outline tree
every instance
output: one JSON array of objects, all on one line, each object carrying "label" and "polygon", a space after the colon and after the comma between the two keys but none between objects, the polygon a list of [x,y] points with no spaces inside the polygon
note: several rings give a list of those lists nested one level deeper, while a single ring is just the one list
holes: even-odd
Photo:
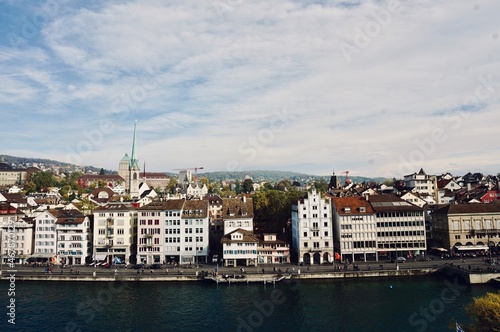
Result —
[{"label": "tree", "polygon": [[101,168],[99,174],[100,175],[105,175],[105,172],[103,168]]},{"label": "tree", "polygon": [[32,181],[36,186],[37,190],[41,190],[42,189],[52,187],[54,186],[56,182],[52,174],[47,172],[37,172],[37,173],[33,175],[33,177]]},{"label": "tree", "polygon": [[328,190],[329,183],[327,183],[325,179],[321,178],[321,179],[315,181],[314,184],[314,188],[320,193],[326,193]]},{"label": "tree", "polygon": [[27,182],[24,187],[24,193],[27,194],[34,192],[36,192],[37,189],[35,183],[31,181],[29,182]]},{"label": "tree", "polygon": [[471,318],[472,324],[466,328],[466,331],[477,332],[500,332],[500,291],[497,293],[488,293],[483,296],[474,298],[472,303],[466,306],[465,310],[467,315]]},{"label": "tree", "polygon": [[98,184],[97,187],[100,188],[106,188],[107,186],[107,185],[106,181],[102,180],[98,180]]},{"label": "tree", "polygon": [[166,188],[167,193],[174,194],[176,193],[176,188],[178,183],[178,179],[176,178],[171,177],[169,180],[169,182]]},{"label": "tree", "polygon": [[253,180],[251,179],[245,179],[243,182],[242,187],[242,191],[245,193],[250,193],[254,191],[253,184]]}]

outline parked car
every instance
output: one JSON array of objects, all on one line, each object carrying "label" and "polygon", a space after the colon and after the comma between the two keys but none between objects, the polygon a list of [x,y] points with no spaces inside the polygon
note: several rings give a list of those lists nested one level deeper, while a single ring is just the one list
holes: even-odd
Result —
[{"label": "parked car", "polygon": [[406,262],[406,258],[404,257],[398,257],[397,260],[398,263],[402,263]]},{"label": "parked car", "polygon": [[144,267],[144,264],[133,264],[135,265],[131,265],[130,268],[133,269],[144,269],[145,265]]},{"label": "parked car", "polygon": [[212,262],[214,263],[218,263],[218,255],[213,255],[212,258]]},{"label": "parked car", "polygon": [[153,264],[148,268],[151,269],[161,269],[162,267],[162,265],[157,263]]}]

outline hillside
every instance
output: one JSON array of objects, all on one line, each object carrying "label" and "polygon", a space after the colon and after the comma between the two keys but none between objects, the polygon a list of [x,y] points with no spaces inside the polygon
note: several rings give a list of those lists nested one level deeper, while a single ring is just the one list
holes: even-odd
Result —
[{"label": "hillside", "polygon": [[[233,180],[244,180],[246,176],[250,176],[254,182],[269,181],[267,182],[276,183],[283,179],[288,179],[302,183],[323,179],[328,182],[330,181],[330,175],[320,176],[288,171],[264,170],[251,170],[247,171],[219,171],[198,173],[198,177],[207,177],[210,181]],[[47,170],[58,168],[61,171],[67,172],[80,171],[87,173],[99,173],[100,169],[92,166],[81,166],[63,162],[47,159],[39,158],[19,157],[7,155],[0,155],[0,159],[12,166],[18,168],[34,166]],[[350,177],[352,181],[359,183],[372,181],[381,183],[387,179],[383,178],[375,178],[357,177]],[[116,173],[116,170],[104,170],[108,174]],[[168,176],[174,176],[178,175],[170,172],[165,172]],[[339,176],[339,180],[343,182],[343,176]]]}]

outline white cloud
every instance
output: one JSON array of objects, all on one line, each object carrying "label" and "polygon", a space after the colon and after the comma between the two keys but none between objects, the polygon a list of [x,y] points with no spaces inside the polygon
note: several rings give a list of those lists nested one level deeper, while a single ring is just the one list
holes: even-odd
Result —
[{"label": "white cloud", "polygon": [[[0,44],[0,68],[6,73],[1,82],[0,107],[26,114],[31,112],[49,115],[50,126],[68,128],[46,136],[46,150],[64,159],[68,150],[78,150],[78,145],[86,140],[84,132],[95,129],[99,121],[110,120],[117,126],[81,160],[89,164],[114,169],[122,154],[129,150],[133,120],[138,119],[140,158],[148,161],[151,171],[204,164],[208,170],[221,170],[234,160],[244,169],[259,168],[287,169],[318,174],[330,174],[333,169],[348,169],[354,174],[375,176],[390,173],[401,177],[402,163],[420,150],[418,142],[425,142],[434,129],[442,129],[447,138],[418,163],[410,163],[406,166],[444,172],[458,165],[457,171],[483,167],[484,171],[495,172],[499,153],[489,139],[499,116],[495,109],[498,105],[500,85],[499,68],[497,19],[500,5],[492,0],[475,5],[467,1],[376,1],[307,3],[300,1],[231,2],[221,7],[219,2],[132,1],[99,3],[85,7],[62,8],[41,29],[38,37],[27,40],[29,53],[13,49],[7,44]],[[289,122],[251,153],[249,140],[269,128],[273,115],[287,108],[292,117]],[[478,108],[455,130],[452,111],[460,109],[478,90],[483,94]],[[19,138],[12,141],[12,150],[25,151],[31,141]],[[492,74],[493,85],[486,89],[477,87]],[[340,45],[351,46],[347,58]],[[485,160],[477,161],[475,155],[485,156]],[[473,135],[462,135],[472,129]]]}]

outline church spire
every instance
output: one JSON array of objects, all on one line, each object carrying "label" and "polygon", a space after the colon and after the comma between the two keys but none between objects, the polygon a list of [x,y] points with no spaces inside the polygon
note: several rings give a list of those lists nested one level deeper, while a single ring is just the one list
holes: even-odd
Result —
[{"label": "church spire", "polygon": [[132,148],[132,152],[130,160],[130,168],[133,169],[139,169],[138,161],[137,157],[136,142],[136,131],[137,119],[134,124],[134,132]]}]

